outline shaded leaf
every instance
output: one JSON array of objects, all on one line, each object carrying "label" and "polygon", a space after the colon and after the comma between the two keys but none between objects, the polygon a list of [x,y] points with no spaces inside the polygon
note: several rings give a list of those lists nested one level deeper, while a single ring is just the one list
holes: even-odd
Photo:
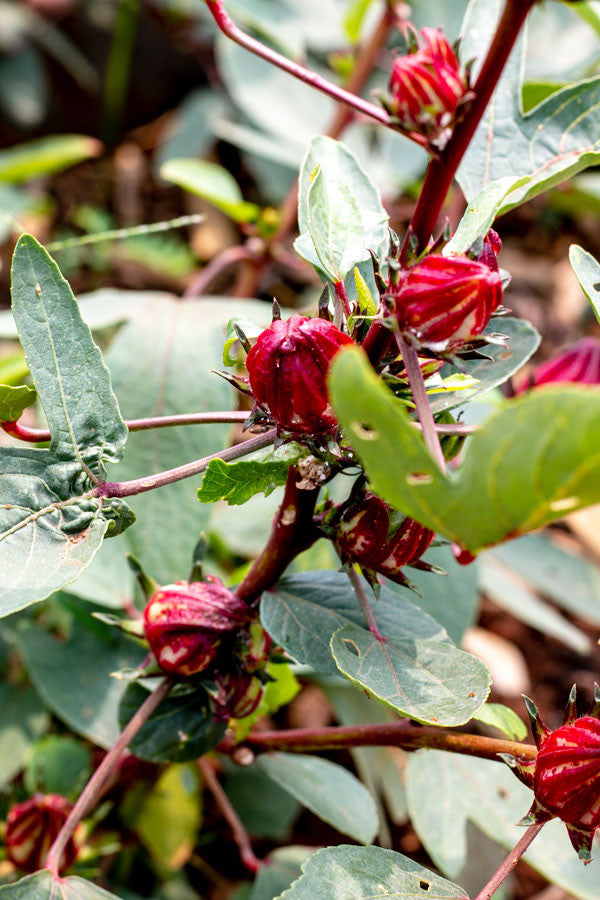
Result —
[{"label": "shaded leaf", "polygon": [[301,864],[314,852],[313,848],[300,846],[292,846],[275,849],[267,858],[267,864],[260,869],[247,900],[274,900],[301,875]]},{"label": "shaded leaf", "polygon": [[255,204],[244,201],[237,182],[227,170],[218,164],[195,158],[175,158],[167,161],[160,168],[161,177],[206,200],[221,210],[237,223],[256,221],[261,209]]},{"label": "shaded leaf", "polygon": [[569,252],[569,257],[571,265],[576,276],[593,309],[595,315],[600,323],[600,265],[591,254],[578,245],[571,245]]},{"label": "shaded leaf", "polygon": [[33,742],[46,731],[50,723],[48,712],[35,690],[28,688],[18,688],[8,683],[0,684],[0,707],[2,711],[2,719],[0,725],[0,784],[5,786],[21,770],[28,750]]},{"label": "shaded leaf", "polygon": [[91,773],[91,758],[89,750],[81,743],[69,737],[50,735],[32,744],[27,755],[27,762],[24,773],[24,784],[30,795],[37,792],[59,794],[75,800],[84,787]]},{"label": "shaded leaf", "polygon": [[86,880],[78,877],[70,877],[55,879],[47,870],[27,877],[14,884],[0,887],[0,900],[120,900],[115,894],[110,893]]},{"label": "shaded leaf", "polygon": [[258,758],[255,764],[260,770],[320,818],[342,833],[363,844],[372,843],[379,828],[378,814],[372,795],[362,783],[342,766],[321,758],[303,754],[271,753]]},{"label": "shaded leaf", "polygon": [[185,865],[192,853],[196,842],[197,833],[201,823],[201,797],[197,766],[190,764],[181,764],[167,767],[146,795],[134,821],[128,823],[137,833],[141,841],[154,859],[160,871],[167,872],[178,871]]},{"label": "shaded leaf", "polygon": [[61,171],[86,159],[97,156],[102,152],[102,145],[94,138],[78,135],[57,135],[50,137],[40,138],[18,146],[0,151],[0,182],[17,183]]}]

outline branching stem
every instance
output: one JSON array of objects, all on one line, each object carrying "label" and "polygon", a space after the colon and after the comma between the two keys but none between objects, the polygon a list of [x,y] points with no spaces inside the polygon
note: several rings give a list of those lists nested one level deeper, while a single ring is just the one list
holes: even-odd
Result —
[{"label": "branching stem", "polygon": [[61,860],[65,849],[78,824],[97,803],[104,792],[111,777],[128,745],[138,732],[168,695],[172,687],[172,681],[165,677],[139,708],[94,773],[76,803],[48,853],[45,866],[56,878],[59,877]]}]

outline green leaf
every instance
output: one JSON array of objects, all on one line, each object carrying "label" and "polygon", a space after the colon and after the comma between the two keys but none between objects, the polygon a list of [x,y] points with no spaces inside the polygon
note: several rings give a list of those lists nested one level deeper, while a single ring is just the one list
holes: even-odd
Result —
[{"label": "green leaf", "polygon": [[362,26],[366,15],[373,0],[351,0],[346,11],[344,21],[344,26],[347,37],[352,44],[357,43],[360,37]]},{"label": "green leaf", "polygon": [[53,793],[76,799],[83,789],[91,773],[91,757],[87,748],[73,738],[50,735],[35,742],[29,749],[24,774],[24,784],[28,793]]},{"label": "green leaf", "polygon": [[480,589],[494,601],[522,621],[541,632],[551,636],[572,648],[575,652],[585,656],[592,651],[592,643],[588,635],[565,618],[553,607],[544,602],[524,584],[521,579],[494,559],[486,554],[480,561],[478,568]]},{"label": "green leaf", "polygon": [[528,183],[529,176],[519,178],[512,175],[508,175],[489,184],[480,191],[469,204],[453,236],[443,251],[444,256],[455,254],[465,253],[473,244],[478,237],[484,237],[492,226],[505,197],[513,190]]},{"label": "green leaf", "polygon": [[[332,635],[340,628],[351,623],[360,626],[364,624],[364,618],[346,573],[318,571],[284,577],[273,590],[264,593],[260,605],[261,621],[271,637],[299,662],[312,666],[318,673],[336,675],[338,671],[329,647]],[[437,642],[446,641],[451,645],[443,628],[404,596],[400,596],[383,586],[378,602],[373,602],[373,611],[379,628],[383,635],[392,639],[421,638]]]},{"label": "green leaf", "polygon": [[15,422],[20,418],[24,410],[35,403],[37,395],[35,389],[29,387],[25,385],[15,386],[9,386],[4,384],[0,384],[0,421],[9,422]]},{"label": "green leaf", "polygon": [[[522,113],[522,88],[526,40],[522,35],[512,52],[498,85],[458,170],[458,180],[468,200],[472,200],[480,191],[491,183],[505,177],[529,176],[529,182],[510,193],[501,204],[498,214],[502,214],[589,166],[596,164],[600,158],[600,77],[594,77],[556,91],[528,113]],[[496,29],[497,20],[503,5],[501,0],[471,0],[464,22],[461,55],[463,63],[476,58],[478,62],[474,75],[485,56],[487,46]]]},{"label": "green leaf", "polygon": [[301,865],[314,852],[312,847],[294,846],[279,848],[270,853],[266,860],[267,864],[260,869],[249,896],[248,900],[274,900],[294,882],[301,874]]},{"label": "green leaf", "polygon": [[220,165],[204,160],[192,158],[177,158],[168,160],[160,167],[160,174],[162,178],[177,185],[187,191],[203,198],[218,208],[235,221],[241,223],[256,221],[261,209],[255,204],[244,201],[239,186],[231,174]]},{"label": "green leaf", "polygon": [[[205,690],[201,688],[170,696],[163,702],[129,744],[130,751],[140,758],[153,762],[186,762],[196,759],[215,747],[225,734],[226,723],[213,720]],[[148,690],[137,682],[132,682],[127,688],[121,700],[119,714],[121,729],[125,726],[148,696]]]},{"label": "green leaf", "polygon": [[375,838],[379,826],[377,810],[372,795],[358,779],[341,766],[319,757],[284,753],[271,753],[258,758],[255,764],[260,770],[320,818],[342,833],[363,844],[371,843]]},{"label": "green leaf", "polygon": [[474,553],[509,537],[516,537],[600,500],[600,454],[597,447],[597,424],[600,417],[600,392],[573,385],[547,388],[504,403],[469,441],[462,466],[444,477],[426,450],[421,436],[412,428],[405,410],[377,378],[359,349],[342,350],[334,362],[330,379],[330,393],[337,415],[368,473],[375,491],[397,508]]},{"label": "green leaf", "polygon": [[491,681],[485,665],[477,658],[446,643],[421,639],[393,640],[379,641],[368,631],[355,625],[346,625],[336,632],[331,639],[331,650],[339,669],[357,687],[365,691],[372,697],[400,714],[425,723],[452,726],[463,724],[473,717],[485,701],[489,693]]},{"label": "green leaf", "polygon": [[490,558],[511,569],[540,592],[574,615],[588,620],[596,625],[600,625],[600,611],[598,600],[600,593],[600,567],[583,556],[566,551],[542,535],[531,535],[510,542],[487,552],[482,558],[482,562]]},{"label": "green leaf", "polygon": [[[271,313],[265,303],[233,299],[188,301],[184,304],[171,295],[148,292],[133,309],[132,317],[112,342],[107,358],[115,390],[126,418],[138,418],[149,415],[166,415],[231,409],[234,392],[224,380],[210,371],[220,367],[226,322],[234,315],[244,314],[268,324]],[[139,559],[146,571],[164,585],[176,581],[189,571],[192,554],[200,531],[208,530],[213,508],[199,504],[196,493],[200,480],[189,479],[131,498],[131,505],[138,517],[137,525],[125,535],[123,553],[129,550]],[[115,473],[121,481],[148,475],[215,453],[226,445],[231,426],[216,424],[159,429],[130,434],[126,456]],[[121,303],[126,309],[127,293],[121,292]]]},{"label": "green leaf", "polygon": [[304,451],[298,444],[292,443],[275,450],[262,451],[237,462],[229,463],[216,459],[211,461],[203,477],[201,486],[197,491],[199,502],[210,503],[224,500],[231,505],[240,505],[246,503],[254,494],[263,493],[267,496],[277,487],[285,484],[289,467],[295,464]]},{"label": "green leaf", "polygon": [[118,718],[118,707],[125,688],[125,682],[110,677],[111,673],[126,668],[134,668],[142,662],[147,653],[137,643],[117,630],[87,616],[73,620],[68,640],[59,640],[44,632],[34,622],[23,622],[18,631],[18,640],[21,656],[29,676],[40,696],[51,710],[74,731],[101,747],[110,748],[120,733]]},{"label": "green leaf", "polygon": [[237,325],[249,339],[257,338],[264,329],[264,326],[258,325],[247,317],[241,316],[232,317],[227,323],[226,330],[226,339],[223,348],[223,364],[228,367],[236,365],[239,361],[238,356],[231,356],[231,349],[239,340],[235,326]]},{"label": "green leaf", "polygon": [[87,326],[82,319],[70,287],[49,255],[33,237],[24,234],[20,239],[15,250],[12,267],[13,312],[32,377],[47,417],[52,437],[50,451],[63,460],[76,460],[84,471],[90,470],[99,478],[103,477],[102,461],[119,462],[127,439],[127,429],[121,418],[107,368]]},{"label": "green leaf", "polygon": [[148,849],[160,872],[164,874],[180,870],[192,855],[201,821],[201,797],[197,766],[190,764],[168,766],[145,797],[133,820],[127,823],[138,835],[143,845]]},{"label": "green leaf", "polygon": [[503,732],[509,739],[514,740],[522,741],[526,739],[528,732],[527,727],[520,717],[510,708],[502,704],[486,702],[474,717],[478,721],[496,728]]},{"label": "green leaf", "polygon": [[300,690],[300,685],[288,663],[278,663],[270,662],[266,670],[271,680],[267,682],[260,701],[255,711],[248,716],[236,721],[235,730],[236,741],[241,741],[247,736],[260,718],[271,715],[292,701]]},{"label": "green leaf", "polygon": [[0,356],[0,384],[19,387],[26,376],[30,373],[25,360],[24,354],[20,351]]},{"label": "green leaf", "polygon": [[296,799],[265,775],[255,765],[243,767],[225,763],[226,769],[225,789],[232,804],[247,830],[252,836],[280,842],[288,839],[293,823],[299,815],[300,805]]},{"label": "green leaf", "polygon": [[369,259],[369,249],[380,255],[388,245],[388,216],[382,204],[379,192],[353,154],[341,143],[320,135],[311,142],[300,171],[298,217],[300,236],[295,243],[295,249],[331,281],[342,281],[358,262]]},{"label": "green leaf", "polygon": [[571,245],[569,252],[569,259],[574,272],[581,287],[586,295],[599,322],[600,322],[600,265],[591,254],[578,245]]},{"label": "green leaf", "polygon": [[[465,374],[478,382],[471,387],[466,387],[454,392],[443,393],[431,397],[430,405],[435,414],[464,404],[502,384],[516,372],[533,354],[538,347],[541,339],[536,329],[527,320],[504,317],[487,328],[487,332],[499,329],[508,339],[505,346],[489,344],[485,350],[486,355],[493,359],[475,359],[461,363]],[[443,377],[450,375],[455,372],[454,366],[446,365],[439,374]]]},{"label": "green leaf", "polygon": [[356,847],[341,845],[320,850],[313,854],[302,867],[303,874],[291,887],[280,896],[280,900],[337,900],[344,893],[353,900],[372,900],[377,897],[395,898],[405,900],[421,900],[428,895],[439,900],[467,900],[467,895],[461,888],[447,881],[402,855],[393,851],[376,847]]},{"label": "green leaf", "polygon": [[78,877],[70,877],[55,879],[49,871],[43,871],[27,877],[14,884],[0,887],[0,900],[120,900],[115,894],[110,893],[86,880]]},{"label": "green leaf", "polygon": [[[462,869],[467,857],[466,825],[469,819],[487,835],[507,849],[512,849],[523,835],[523,828],[515,825],[531,806],[533,795],[514,775],[510,769],[502,763],[438,751],[427,750],[409,754],[406,779],[409,808],[413,824],[428,853],[438,868],[452,878]],[[546,824],[524,856],[525,860],[547,879],[582,900],[597,900],[600,859],[584,867],[573,850],[563,823],[555,819]],[[486,877],[494,875],[491,869]]]},{"label": "green leaf", "polygon": [[0,726],[0,785],[8,784],[22,768],[27,752],[33,742],[45,732],[49,725],[49,715],[38,695],[33,689],[16,687],[8,683],[0,684],[0,707],[2,711],[2,720]]},{"label": "green leaf", "polygon": [[0,151],[0,182],[18,183],[58,172],[70,167],[86,159],[100,155],[103,149],[102,145],[94,138],[78,135],[59,135],[51,137],[40,138],[13,148]]}]

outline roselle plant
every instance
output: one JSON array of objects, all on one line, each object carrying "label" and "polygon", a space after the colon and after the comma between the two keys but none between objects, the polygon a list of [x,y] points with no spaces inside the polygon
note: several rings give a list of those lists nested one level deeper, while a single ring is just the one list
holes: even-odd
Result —
[{"label": "roselle plant", "polygon": [[[484,663],[458,646],[474,612],[474,566],[491,597],[503,593],[498,561],[535,581],[527,548],[552,553],[543,537],[525,535],[600,501],[600,381],[598,341],[586,339],[524,377],[518,373],[536,350],[540,338],[533,325],[510,314],[509,274],[502,267],[502,214],[600,160],[599,76],[554,89],[525,113],[521,103],[521,63],[532,0],[471,0],[457,47],[432,23],[418,31],[406,17],[406,6],[388,2],[344,89],[241,30],[228,15],[225,0],[206,0],[207,10],[226,38],[340,104],[328,134],[311,140],[295,186],[278,215],[216,190],[216,171],[183,158],[165,163],[163,177],[210,197],[248,230],[248,243],[215,259],[191,286],[186,300],[132,293],[111,319],[121,326],[102,354],[85,319],[106,318],[106,297],[76,301],[56,262],[32,235],[21,235],[12,260],[12,312],[32,382],[0,385],[0,423],[13,442],[0,448],[0,610],[30,688],[6,687],[6,715],[21,734],[2,769],[7,783],[24,770],[6,805],[7,899],[140,897],[113,885],[102,859],[102,818],[114,803],[164,871],[175,871],[191,857],[198,827],[201,782],[233,832],[242,865],[257,878],[234,895],[259,900],[391,896],[467,898],[458,881],[466,860],[465,830],[468,819],[510,852],[496,872],[481,872],[477,900],[489,899],[523,855],[550,881],[584,900],[599,897],[593,838],[600,821],[600,687],[591,713],[580,715],[572,692],[564,725],[551,731],[527,699],[536,747],[515,712],[487,701],[491,678]],[[429,153],[427,171],[408,229],[395,235],[377,188],[340,136],[355,118],[403,136]],[[272,261],[285,258],[298,211],[295,248],[322,279],[322,297],[306,315],[252,301],[198,298],[225,265],[245,263],[255,284]],[[222,771],[247,782],[257,808],[302,804],[355,844],[320,849],[286,848],[260,860],[242,820],[249,812],[219,780]],[[299,672],[322,685],[340,725],[278,730],[261,726],[295,697]],[[384,802],[397,822],[406,813],[440,875],[389,848]],[[570,249],[574,272],[600,320],[600,263],[576,245]],[[390,67],[388,92],[377,99],[362,97],[380,50],[395,37],[400,50]],[[469,205],[456,228],[444,220],[443,204],[456,179]],[[83,744],[47,735],[48,712],[104,753],[91,759]],[[227,540],[257,547],[252,560],[232,571],[223,561]],[[220,538],[201,538],[210,504],[221,501]],[[274,493],[277,503],[266,535],[255,495]],[[319,753],[350,749],[360,779]],[[172,856],[157,851],[156,831],[183,835]],[[26,411],[39,400],[48,428],[31,426]],[[477,722],[503,729],[507,740],[481,735]],[[403,779],[383,748],[403,753]],[[561,597],[560,575],[538,588]],[[476,402],[500,387],[493,411]],[[576,578],[564,574],[563,594],[578,591]],[[565,640],[581,640],[581,632],[559,619],[564,624]],[[558,573],[575,563],[563,552]],[[232,423],[244,428],[228,443]]]}]

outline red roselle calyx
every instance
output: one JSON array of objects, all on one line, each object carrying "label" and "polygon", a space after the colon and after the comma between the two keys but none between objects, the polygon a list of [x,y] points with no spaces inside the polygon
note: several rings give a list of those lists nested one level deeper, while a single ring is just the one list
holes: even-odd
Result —
[{"label": "red roselle calyx", "polygon": [[442,352],[455,349],[479,336],[502,301],[502,283],[500,275],[485,263],[460,255],[446,257],[432,253],[415,265],[401,273],[398,283],[390,286],[390,296],[394,304],[395,314],[401,333],[410,340],[435,351]]},{"label": "red roselle calyx", "polygon": [[405,130],[418,132],[428,138],[431,144],[441,150],[447,142],[459,103],[467,92],[468,86],[455,54],[442,32],[432,28],[423,28],[418,38],[419,45],[416,51],[398,58],[394,61],[390,82],[389,112],[394,115]]},{"label": "red roselle calyx", "polygon": [[434,532],[408,517],[403,517],[400,522],[391,522],[395,512],[388,504],[371,492],[365,491],[358,499],[350,502],[343,511],[335,528],[333,538],[344,560],[357,563],[369,570],[383,574],[393,580],[403,583],[407,581],[401,570],[406,566],[429,567],[424,563],[419,563],[420,558],[425,552],[435,536]]},{"label": "red roselle calyx", "polygon": [[594,385],[600,384],[600,341],[592,337],[588,337],[581,340],[555,357],[543,363],[535,369],[529,381],[521,387],[518,393],[522,393],[529,388],[548,384],[575,383]]},{"label": "red roselle calyx", "polygon": [[595,684],[595,703],[590,715],[577,718],[575,686],[571,692],[564,725],[552,732],[541,720],[534,704],[526,697],[526,701],[532,724],[532,730],[538,746],[537,758],[532,761],[517,760],[513,757],[505,757],[520,779],[533,789],[535,799],[529,812],[520,824],[530,824],[558,817],[565,823],[572,845],[585,863],[591,861],[591,851],[594,834],[600,823],[600,688]]},{"label": "red roselle calyx", "polygon": [[[49,850],[67,819],[73,806],[62,796],[53,794],[46,795],[36,794],[28,800],[18,804],[10,809],[6,822],[5,844],[8,857],[15,867],[24,872],[33,873],[43,868]],[[72,837],[68,842],[60,861],[60,872],[68,869],[76,859],[78,850]]]},{"label": "red roselle calyx", "polygon": [[257,404],[268,412],[280,428],[299,434],[318,434],[333,429],[337,424],[327,396],[326,378],[333,358],[342,347],[353,343],[351,338],[326,320],[295,315],[287,320],[275,320],[270,327],[263,331],[248,354],[246,362],[253,396]]},{"label": "red roselle calyx", "polygon": [[213,695],[215,706],[215,715],[225,720],[232,718],[240,719],[246,717],[256,710],[263,695],[263,685],[259,678],[248,672],[231,670],[223,673],[217,673],[215,677],[216,689]]},{"label": "red roselle calyx", "polygon": [[494,229],[490,229],[483,241],[483,247],[480,253],[477,257],[477,261],[481,262],[488,266],[493,272],[499,272],[499,266],[497,260],[497,256],[502,247],[502,242],[499,235]]},{"label": "red roselle calyx", "polygon": [[146,637],[159,665],[164,671],[189,677],[204,671],[217,657],[223,636],[251,620],[253,615],[249,607],[215,577],[209,576],[205,582],[180,582],[160,588],[150,599],[144,612],[144,624]]}]

